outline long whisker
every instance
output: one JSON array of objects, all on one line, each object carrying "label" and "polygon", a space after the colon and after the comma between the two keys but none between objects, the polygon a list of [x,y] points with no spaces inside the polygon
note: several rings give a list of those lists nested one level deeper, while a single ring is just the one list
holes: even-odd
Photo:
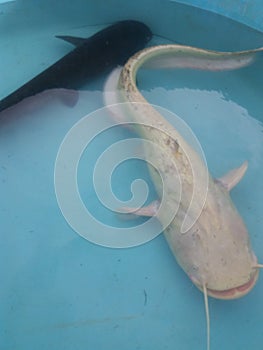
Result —
[{"label": "long whisker", "polygon": [[253,265],[253,267],[259,268],[263,268],[263,264],[257,264]]},{"label": "long whisker", "polygon": [[205,307],[206,318],[207,328],[207,350],[210,350],[210,320],[209,311],[208,300],[207,289],[205,284],[203,284],[203,291]]}]

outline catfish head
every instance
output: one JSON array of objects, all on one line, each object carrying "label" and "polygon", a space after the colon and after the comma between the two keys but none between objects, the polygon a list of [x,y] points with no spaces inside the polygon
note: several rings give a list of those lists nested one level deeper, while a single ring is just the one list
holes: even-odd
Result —
[{"label": "catfish head", "polygon": [[179,264],[187,274],[195,285],[202,291],[207,290],[207,294],[212,297],[222,299],[232,299],[241,297],[246,294],[252,289],[256,282],[258,277],[258,268],[262,267],[257,263],[257,259],[251,247],[247,229],[241,217],[232,202],[229,193],[235,184],[237,184],[244,174],[247,168],[247,161],[239,168],[233,170],[222,178],[214,180],[210,179],[206,202],[200,216],[190,230],[182,234],[175,234],[173,230],[177,230],[177,222],[173,221],[165,231],[165,235],[174,254]]}]

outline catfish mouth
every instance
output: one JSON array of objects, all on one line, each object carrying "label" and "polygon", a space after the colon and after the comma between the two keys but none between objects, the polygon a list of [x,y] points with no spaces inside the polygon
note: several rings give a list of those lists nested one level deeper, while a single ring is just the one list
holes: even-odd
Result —
[{"label": "catfish mouth", "polygon": [[[207,288],[207,294],[212,297],[214,298],[227,300],[230,299],[234,299],[239,298],[245,295],[253,288],[257,281],[259,273],[258,268],[251,276],[250,280],[244,284],[230,289],[222,290],[215,290]],[[198,286],[198,287],[203,293],[203,288],[202,286]]]}]

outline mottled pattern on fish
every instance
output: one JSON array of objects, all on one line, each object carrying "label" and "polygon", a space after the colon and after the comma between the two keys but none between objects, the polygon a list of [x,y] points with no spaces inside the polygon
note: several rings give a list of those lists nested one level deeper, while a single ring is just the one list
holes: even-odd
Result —
[{"label": "mottled pattern on fish", "polygon": [[[157,215],[160,222],[166,222],[166,213],[171,210],[175,204],[179,204],[179,209],[170,225],[163,231],[178,262],[194,283],[203,291],[204,286],[210,296],[224,299],[237,298],[247,293],[254,285],[258,276],[257,260],[250,246],[248,234],[244,223],[234,206],[228,193],[231,188],[224,179],[236,184],[242,177],[247,167],[247,163],[234,170],[223,179],[213,180],[209,174],[207,196],[204,204],[200,199],[203,195],[205,183],[201,183],[206,175],[206,168],[199,156],[173,126],[167,122],[163,116],[144,99],[136,85],[136,75],[139,68],[144,65],[152,68],[160,65],[165,68],[191,68],[209,70],[228,70],[237,69],[251,64],[262,51],[262,48],[248,51],[229,53],[209,51],[196,48],[177,45],[161,45],[144,49],[130,58],[121,71],[113,73],[105,87],[115,90],[113,98],[114,103],[129,102],[128,106],[123,104],[115,108],[119,117],[125,120],[125,116],[140,124],[136,129],[140,136],[158,145],[159,150],[158,154],[150,146],[144,149],[147,161],[154,159],[158,172],[164,177],[169,195],[164,207]],[[182,232],[181,228],[187,212],[190,218],[196,216],[200,210],[200,217],[187,232]],[[162,188],[159,175],[150,167],[150,172],[160,199],[162,199]],[[179,203],[174,202],[179,199],[176,186],[178,181],[176,167],[180,176],[182,195]],[[194,181],[198,182],[194,202],[189,210],[193,192]],[[106,104],[110,104],[112,99],[107,97],[107,92],[105,98]],[[193,173],[193,169],[197,169],[198,179]],[[140,216],[140,209],[136,212]],[[145,122],[146,126],[140,125]]]},{"label": "mottled pattern on fish", "polygon": [[[156,216],[163,225],[165,236],[177,261],[195,285],[203,292],[207,324],[207,350],[210,350],[210,322],[208,302],[208,295],[222,299],[231,299],[241,297],[250,291],[256,283],[258,276],[258,271],[263,265],[257,263],[257,259],[251,248],[246,227],[230,198],[229,192],[241,179],[246,171],[248,163],[244,162],[239,168],[232,170],[221,179],[214,179],[208,174],[207,169],[201,158],[172,125],[154,108],[143,98],[136,85],[136,75],[139,68],[143,65],[150,67],[177,68],[190,68],[210,70],[218,70],[237,69],[251,64],[263,48],[248,51],[232,53],[223,53],[204,50],[196,48],[176,45],[161,45],[142,50],[129,59],[124,68],[114,70],[105,85],[105,101],[115,118],[122,122],[126,120],[138,123],[136,130],[142,138],[152,141],[157,147],[148,146],[148,142],[144,143],[145,157],[148,163],[154,160],[156,171],[149,167],[152,178],[160,200],[144,208],[124,208],[124,212],[144,216]],[[175,214],[170,224],[166,225],[168,216],[174,209]],[[182,191],[182,197],[178,196],[179,186]],[[162,176],[163,184],[160,180],[158,173]]]}]

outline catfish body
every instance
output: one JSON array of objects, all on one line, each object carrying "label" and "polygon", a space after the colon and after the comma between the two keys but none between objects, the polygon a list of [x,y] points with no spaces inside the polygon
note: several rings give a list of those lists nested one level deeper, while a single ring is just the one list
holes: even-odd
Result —
[{"label": "catfish body", "polygon": [[130,20],[119,22],[100,31],[88,39],[69,37],[58,37],[77,45],[77,47],[31,80],[9,95],[0,101],[0,112],[5,109],[8,108],[26,98],[34,95],[48,89],[57,88],[75,89],[79,88],[85,83],[101,74],[110,70],[114,67],[122,64],[133,54],[143,47],[151,38],[151,30],[141,22]]},{"label": "catfish body", "polygon": [[[177,261],[195,285],[207,295],[222,299],[231,299],[241,297],[250,291],[257,281],[259,265],[250,245],[249,236],[245,225],[231,200],[229,192],[241,179],[247,168],[247,161],[240,167],[231,171],[221,179],[213,179],[207,172],[206,168],[199,155],[176,129],[154,108],[148,103],[140,93],[136,85],[136,74],[139,68],[145,64],[152,67],[159,66],[170,68],[192,68],[210,70],[218,70],[237,69],[251,64],[263,49],[259,49],[241,52],[225,53],[216,52],[178,45],[161,45],[154,47],[147,48],[136,54],[126,63],[122,70],[113,72],[105,86],[105,103],[119,119],[123,117],[124,121],[131,120],[137,124],[136,130],[141,137],[157,145],[158,152],[146,143],[144,151],[147,162],[154,164],[159,174],[151,167],[149,168],[151,176],[160,199],[160,206],[156,208],[156,203],[145,208],[124,208],[124,211],[145,216],[156,216],[163,225],[165,236],[174,254]],[[172,212],[174,207],[179,209],[175,211],[174,217],[168,223],[168,217]],[[187,219],[193,220],[191,224],[182,229]],[[180,198],[178,183],[183,193]],[[112,102],[119,105],[110,106]],[[164,181],[161,183],[159,173]],[[107,93],[108,89],[114,92]]]}]

